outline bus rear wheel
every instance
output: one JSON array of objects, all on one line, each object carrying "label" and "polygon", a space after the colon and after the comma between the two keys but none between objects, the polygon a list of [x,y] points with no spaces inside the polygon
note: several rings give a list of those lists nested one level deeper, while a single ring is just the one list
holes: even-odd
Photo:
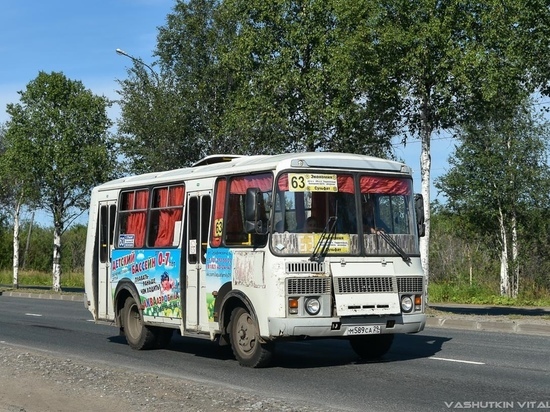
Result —
[{"label": "bus rear wheel", "polygon": [[240,365],[254,368],[258,368],[267,366],[271,360],[273,348],[273,343],[261,343],[258,324],[252,315],[245,309],[241,307],[237,307],[232,312],[229,326],[230,340],[233,353]]},{"label": "bus rear wheel", "polygon": [[382,334],[378,335],[370,335],[354,336],[349,338],[350,345],[357,355],[363,359],[368,360],[372,360],[380,358],[388,352],[393,342],[394,336],[393,334]]},{"label": "bus rear wheel", "polygon": [[137,350],[150,349],[155,346],[157,339],[154,329],[144,325],[143,319],[137,303],[133,298],[130,297],[126,299],[123,309],[122,316],[122,324],[127,341],[130,347]]}]

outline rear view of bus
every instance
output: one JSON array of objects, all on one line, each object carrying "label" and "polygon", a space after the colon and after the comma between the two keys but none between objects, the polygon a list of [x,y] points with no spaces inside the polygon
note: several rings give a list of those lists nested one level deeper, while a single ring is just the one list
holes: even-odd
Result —
[{"label": "rear view of bus", "polygon": [[[203,334],[223,345],[230,345],[237,360],[242,366],[259,367],[269,365],[275,342],[282,340],[317,338],[347,339],[358,356],[364,359],[377,359],[390,350],[395,333],[419,333],[425,326],[425,282],[420,262],[419,237],[423,235],[422,197],[414,194],[410,168],[400,163],[367,156],[333,153],[297,153],[272,156],[231,157],[226,163],[204,162],[192,168],[112,182],[93,190],[85,271],[87,306],[97,321],[111,321],[121,329],[134,349],[158,348],[167,346],[173,331],[178,329],[181,334]],[[163,220],[170,238],[162,242],[158,222],[164,210],[172,211]],[[128,209],[129,199],[138,199],[138,193],[144,198],[138,209]],[[169,294],[163,295],[165,281],[174,284]],[[160,193],[165,193],[166,206],[159,206]],[[145,239],[138,245],[134,239]]]}]

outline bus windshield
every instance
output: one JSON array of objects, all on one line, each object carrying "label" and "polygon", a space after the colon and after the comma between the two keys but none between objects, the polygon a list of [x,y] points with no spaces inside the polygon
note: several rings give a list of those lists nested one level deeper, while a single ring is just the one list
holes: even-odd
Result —
[{"label": "bus windshield", "polygon": [[273,225],[271,244],[274,253],[282,255],[310,255],[321,238],[326,238],[327,232],[331,231],[331,238],[325,254],[374,255],[389,255],[418,254],[418,240],[414,215],[412,184],[410,179],[401,177],[347,173],[293,173],[289,172],[279,175],[274,196]]}]

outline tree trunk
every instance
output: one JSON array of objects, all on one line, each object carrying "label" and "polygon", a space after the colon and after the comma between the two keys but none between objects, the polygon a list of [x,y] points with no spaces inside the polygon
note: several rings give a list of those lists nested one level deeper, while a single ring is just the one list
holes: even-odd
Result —
[{"label": "tree trunk", "polygon": [[429,97],[426,96],[422,109],[421,152],[420,166],[421,176],[421,190],[424,200],[425,235],[420,240],[420,251],[422,268],[426,278],[426,298],[428,301],[428,286],[430,273],[429,270],[429,252],[430,230],[430,181],[431,159],[430,150],[432,127],[428,119],[428,101]]},{"label": "tree trunk", "polygon": [[61,277],[61,266],[60,262],[61,258],[61,232],[57,226],[54,226],[54,237],[53,260],[53,267],[52,271],[53,275],[53,290],[57,292],[61,291],[60,283]]},{"label": "tree trunk", "polygon": [[472,287],[473,281],[473,272],[472,255],[472,251],[470,245],[466,245],[466,251],[468,259],[469,271],[469,286]]},{"label": "tree trunk", "polygon": [[26,264],[29,249],[30,245],[31,234],[34,220],[35,212],[33,211],[31,215],[31,219],[29,224],[29,228],[27,236],[25,249],[22,260],[21,264],[21,268],[24,269]]},{"label": "tree trunk", "polygon": [[518,260],[519,250],[517,230],[517,221],[515,212],[514,211],[511,221],[511,231],[512,237],[511,241],[512,255],[512,261],[514,277],[513,287],[511,292],[513,298],[517,298],[519,291],[519,264]]},{"label": "tree trunk", "polygon": [[501,247],[501,256],[500,279],[500,290],[501,296],[510,296],[509,269],[508,254],[508,250],[507,235],[502,210],[499,206],[499,214],[500,236],[502,244]]},{"label": "tree trunk", "polygon": [[14,215],[13,241],[13,286],[16,290],[19,285],[18,281],[19,263],[19,240],[20,218],[21,203],[22,202],[18,201],[15,208]]}]

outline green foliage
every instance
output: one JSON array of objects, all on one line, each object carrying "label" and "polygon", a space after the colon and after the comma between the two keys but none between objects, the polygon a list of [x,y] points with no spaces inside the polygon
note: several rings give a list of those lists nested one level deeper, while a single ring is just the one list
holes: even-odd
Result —
[{"label": "green foliage", "polygon": [[500,246],[492,234],[484,234],[482,227],[468,224],[468,220],[462,215],[438,204],[434,204],[432,216],[432,245],[430,249],[431,273],[431,281],[429,285],[429,302],[445,302],[491,304],[548,305],[550,298],[550,280],[548,276],[550,269],[550,257],[547,252],[550,245],[550,214],[546,213],[537,217],[538,212],[531,210],[533,223],[522,236],[521,256],[519,260],[520,270],[519,290],[516,298],[500,297]]},{"label": "green foliage", "polygon": [[[461,143],[449,159],[450,170],[434,183],[448,198],[446,209],[464,225],[456,232],[472,246],[478,238],[492,244],[499,256],[505,255],[508,262],[509,282],[503,277],[502,290],[514,294],[520,274],[530,262],[534,247],[540,248],[548,242],[548,213],[550,209],[550,174],[547,163],[549,128],[542,120],[532,116],[531,106],[524,105],[518,107],[513,117],[500,116],[480,122],[465,124],[458,134]],[[543,258],[537,265],[547,261]]]},{"label": "green foliage", "polygon": [[[36,272],[42,272],[46,273],[51,270],[52,264],[52,250],[53,228],[43,227],[39,225],[33,225],[31,229],[31,234],[28,251],[26,248],[26,243],[28,236],[30,225],[30,221],[24,221],[21,226],[20,237],[20,248],[19,252],[20,260],[20,268],[23,272],[27,271]],[[62,249],[61,264],[63,272],[83,272],[84,264],[86,235],[87,227],[83,225],[74,225],[62,234]],[[8,226],[0,226],[0,270],[11,270],[13,266],[13,229]],[[51,274],[48,274],[49,278],[51,283]]]},{"label": "green foliage", "polygon": [[382,85],[389,85],[382,79],[379,59],[372,53],[369,34],[361,38],[354,35],[359,17],[350,13],[348,4],[337,1],[315,0],[303,2],[248,0],[229,0],[222,3],[221,18],[232,22],[237,29],[236,35],[221,56],[223,62],[235,73],[237,88],[231,108],[224,119],[228,134],[246,140],[246,147],[257,153],[313,150],[344,151],[388,155],[391,136],[396,132],[398,108],[388,102],[391,93],[381,93]]},{"label": "green foliage", "polygon": [[122,116],[118,124],[118,142],[126,160],[126,168],[133,173],[167,170],[187,166],[209,154],[229,152],[234,154],[239,141],[230,141],[219,131],[233,75],[220,66],[217,50],[228,37],[213,19],[219,2],[208,0],[192,0],[188,2],[177,1],[173,13],[167,15],[167,24],[159,29],[157,51],[159,72],[151,72],[139,59],[135,59],[129,78],[118,82],[122,86],[120,91]]},{"label": "green foliage", "polygon": [[111,125],[106,109],[111,103],[104,97],[96,96],[84,88],[81,82],[68,79],[61,73],[52,72],[51,74],[40,72],[37,77],[27,85],[26,90],[20,93],[20,103],[7,105],[7,111],[10,116],[5,137],[7,149],[12,156],[11,169],[26,181],[39,207],[49,210],[54,218],[54,226],[62,232],[65,226],[81,213],[88,205],[91,188],[113,176],[113,168],[109,166],[116,164],[112,144],[109,138],[108,130]]},{"label": "green foliage", "polygon": [[516,298],[499,295],[498,284],[493,288],[477,286],[461,285],[462,286],[445,283],[431,282],[429,286],[429,295],[430,303],[448,303],[467,304],[490,305],[517,306],[550,306],[550,300],[549,291],[547,290],[539,294],[522,293]]},{"label": "green foliage", "polygon": [[7,268],[12,267],[13,247],[13,231],[11,231],[7,225],[3,224],[0,227],[0,268]]},{"label": "green foliage", "polygon": [[128,169],[136,173],[184,166],[208,154],[224,152],[244,154],[272,153],[308,150],[325,150],[355,152],[391,156],[390,139],[398,131],[400,110],[395,98],[398,88],[383,69],[384,62],[372,52],[371,42],[377,40],[367,34],[355,35],[358,17],[339,1],[313,1],[301,4],[284,1],[192,0],[188,2],[178,1],[164,26],[159,29],[157,51],[159,71],[152,73],[139,59],[135,59],[129,78],[120,82],[122,117],[119,123],[118,141],[128,163]]},{"label": "green foliage", "polygon": [[[19,274],[19,287],[24,288],[27,286],[51,286],[51,273],[35,271],[21,271]],[[66,272],[62,280],[62,287],[73,288],[84,288],[84,277],[83,272]],[[4,270],[0,270],[0,285],[12,285],[12,272]]]}]

